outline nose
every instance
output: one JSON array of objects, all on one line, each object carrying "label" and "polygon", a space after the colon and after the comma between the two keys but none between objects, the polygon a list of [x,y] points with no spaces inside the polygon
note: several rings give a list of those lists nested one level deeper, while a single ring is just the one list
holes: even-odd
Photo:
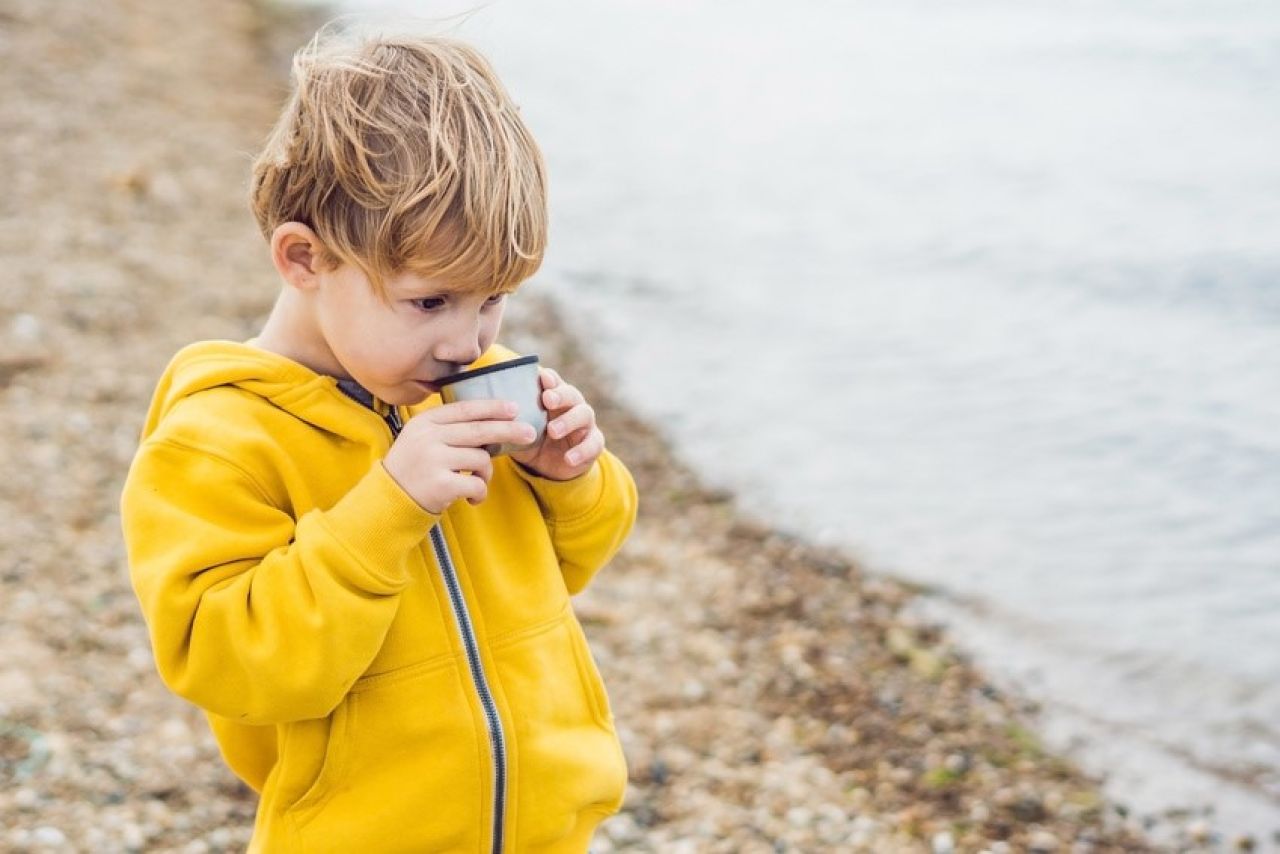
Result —
[{"label": "nose", "polygon": [[441,336],[435,343],[431,354],[437,361],[462,366],[469,364],[479,359],[482,354],[479,317],[469,317],[467,312],[456,312],[445,329],[441,329]]}]

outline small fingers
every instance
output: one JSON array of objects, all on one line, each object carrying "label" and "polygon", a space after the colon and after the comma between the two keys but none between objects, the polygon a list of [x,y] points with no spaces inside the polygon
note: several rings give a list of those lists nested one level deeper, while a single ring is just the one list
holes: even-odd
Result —
[{"label": "small fingers", "polygon": [[478,448],[492,444],[506,444],[521,445],[531,443],[536,437],[536,432],[533,427],[522,422],[508,421],[471,421],[447,424],[443,436],[445,443],[456,448]]},{"label": "small fingers", "polygon": [[581,444],[595,427],[594,424],[575,431],[564,438],[564,442],[571,448]]},{"label": "small fingers", "polygon": [[584,441],[568,451],[565,456],[565,461],[571,465],[575,466],[593,461],[603,452],[605,445],[603,433],[598,429],[593,428]]},{"label": "small fingers", "polygon": [[584,402],[576,405],[549,423],[547,429],[548,435],[553,439],[559,439],[566,436],[575,431],[594,426],[595,422],[595,414],[593,408]]},{"label": "small fingers", "polygon": [[449,468],[458,473],[467,472],[487,483],[491,480],[493,472],[492,458],[483,448],[456,448]]},{"label": "small fingers", "polygon": [[517,415],[518,407],[514,402],[494,399],[492,400],[478,400],[458,401],[433,408],[422,414],[436,424],[453,424],[467,422],[502,420],[509,421]]},{"label": "small fingers", "polygon": [[485,479],[481,477],[456,471],[449,471],[433,484],[433,491],[442,498],[440,509],[434,509],[434,505],[425,503],[421,505],[430,512],[438,516],[443,514],[451,504],[459,499],[466,499],[471,505],[477,505],[487,498],[488,485]]},{"label": "small fingers", "polygon": [[475,476],[455,473],[452,476],[455,486],[454,491],[457,498],[464,498],[472,505],[477,505],[487,499],[488,485],[485,480]]},{"label": "small fingers", "polygon": [[580,390],[570,384],[561,382],[553,389],[549,389],[543,392],[542,399],[544,407],[551,411],[560,410],[580,404],[584,402],[584,398]]}]

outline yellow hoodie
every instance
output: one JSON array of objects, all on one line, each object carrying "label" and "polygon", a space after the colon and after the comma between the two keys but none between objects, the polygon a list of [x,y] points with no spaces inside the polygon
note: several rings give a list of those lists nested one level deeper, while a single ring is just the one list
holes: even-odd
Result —
[{"label": "yellow hoodie", "polygon": [[[459,500],[437,518],[419,507],[380,465],[393,439],[384,404],[375,411],[349,398],[331,378],[246,343],[205,341],[175,355],[156,392],[122,497],[122,518],[132,580],[148,625],[159,672],[171,690],[204,709],[228,765],[261,795],[251,852],[583,852],[597,823],[620,806],[627,774],[604,688],[569,600],[618,549],[634,522],[637,492],[624,465],[606,452],[586,475],[564,483],[535,477],[505,457],[496,458],[487,499],[476,507]],[[514,355],[495,346],[475,366]],[[436,398],[397,413],[403,419],[440,402]]]}]

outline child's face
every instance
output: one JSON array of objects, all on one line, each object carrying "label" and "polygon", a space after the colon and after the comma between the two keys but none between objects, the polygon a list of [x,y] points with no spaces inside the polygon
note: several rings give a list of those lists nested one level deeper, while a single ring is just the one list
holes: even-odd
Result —
[{"label": "child's face", "polygon": [[320,273],[316,307],[318,328],[335,362],[353,379],[378,398],[393,405],[415,405],[439,390],[433,382],[477,360],[496,339],[505,307],[505,296],[461,292],[438,280],[407,273],[386,280],[387,300],[381,300],[364,274],[354,265],[344,264],[335,270]]}]

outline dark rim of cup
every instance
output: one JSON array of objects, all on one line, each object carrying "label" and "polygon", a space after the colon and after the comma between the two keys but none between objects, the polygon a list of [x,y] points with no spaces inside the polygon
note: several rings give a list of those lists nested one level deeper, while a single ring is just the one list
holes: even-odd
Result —
[{"label": "dark rim of cup", "polygon": [[536,355],[528,355],[467,371],[461,372],[436,380],[434,384],[439,388],[465,380],[506,369],[538,362],[540,358]]}]

